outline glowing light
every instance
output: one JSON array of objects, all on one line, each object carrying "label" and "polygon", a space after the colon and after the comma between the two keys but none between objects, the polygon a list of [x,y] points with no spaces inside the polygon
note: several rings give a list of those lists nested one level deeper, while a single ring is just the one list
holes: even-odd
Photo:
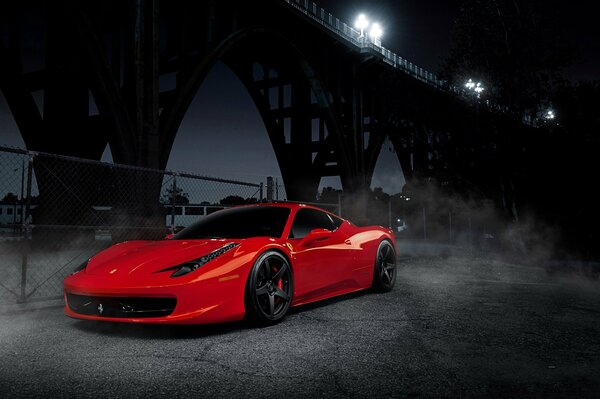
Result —
[{"label": "glowing light", "polygon": [[364,14],[360,14],[357,18],[355,22],[355,27],[360,30],[361,37],[362,36],[364,36],[364,29],[365,29],[369,26],[369,22]]},{"label": "glowing light", "polygon": [[544,116],[545,119],[548,120],[552,120],[556,118],[555,112],[551,109],[549,109]]},{"label": "glowing light", "polygon": [[381,27],[378,23],[374,23],[372,26],[369,34],[372,40],[375,41],[379,40],[383,34],[383,31]]},{"label": "glowing light", "polygon": [[480,98],[481,93],[486,90],[485,89],[485,88],[481,82],[475,82],[471,79],[470,79],[465,83],[465,87],[470,91],[472,91],[476,94],[477,98]]},{"label": "glowing light", "polygon": [[479,95],[479,94],[485,90],[485,89],[480,82],[478,82],[473,90]]}]

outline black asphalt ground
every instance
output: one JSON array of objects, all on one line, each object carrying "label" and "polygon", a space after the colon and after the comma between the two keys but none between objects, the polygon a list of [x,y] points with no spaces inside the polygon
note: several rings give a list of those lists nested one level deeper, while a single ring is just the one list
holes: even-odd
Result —
[{"label": "black asphalt ground", "polygon": [[362,293],[296,309],[282,323],[271,327],[259,328],[242,323],[188,328],[118,325],[77,321],[64,317],[60,308],[42,308],[36,311],[0,313],[0,397],[204,397],[515,397],[600,397],[600,282],[573,276],[548,276],[544,269],[480,259],[435,258],[403,261],[395,289],[389,294]]}]

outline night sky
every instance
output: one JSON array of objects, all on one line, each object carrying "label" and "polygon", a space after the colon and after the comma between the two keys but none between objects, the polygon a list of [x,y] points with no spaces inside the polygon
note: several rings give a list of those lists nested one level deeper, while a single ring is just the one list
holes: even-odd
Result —
[{"label": "night sky", "polygon": [[[359,13],[364,13],[372,21],[378,21],[384,29],[383,46],[424,68],[434,72],[438,71],[452,44],[452,30],[454,21],[460,14],[460,0],[382,0],[375,2],[360,0],[321,0],[316,3],[351,25]],[[600,2],[592,0],[575,0],[567,2],[556,0],[532,0],[536,6],[551,7],[549,11],[558,16],[557,28],[562,30],[567,34],[566,40],[574,49],[574,63],[565,73],[571,81],[590,80],[600,80],[600,26],[598,19]]]},{"label": "night sky", "polygon": [[[217,63],[198,93],[182,124],[168,164],[168,169],[186,171],[215,176],[256,182],[265,180],[267,176],[278,177],[281,181],[279,168],[265,129],[257,110],[241,83],[225,65]],[[434,72],[438,71],[451,45],[451,33],[454,19],[459,15],[459,0],[446,1],[390,0],[371,2],[356,0],[339,1],[322,0],[317,3],[339,18],[352,25],[358,13],[365,13],[371,21],[379,21],[384,29],[383,46],[419,65]],[[565,72],[571,81],[588,80],[600,80],[600,24],[596,22],[597,15],[595,2],[578,0],[560,6],[556,9],[568,35],[567,39],[576,50],[576,62]],[[383,187],[386,192],[392,194],[400,191],[404,181],[401,170],[390,144],[385,143],[376,169],[372,187]],[[0,93],[0,145],[25,147],[3,97]],[[320,185],[339,187],[339,178],[327,178]],[[107,150],[102,160],[112,160]],[[41,108],[41,96],[37,96],[38,104]]]}]

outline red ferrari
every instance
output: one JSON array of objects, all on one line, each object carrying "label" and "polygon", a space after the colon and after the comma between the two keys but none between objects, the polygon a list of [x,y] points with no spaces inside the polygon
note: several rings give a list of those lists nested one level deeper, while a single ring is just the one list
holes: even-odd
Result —
[{"label": "red ferrari", "polygon": [[261,322],[272,323],[281,320],[291,306],[296,306],[372,287],[375,291],[386,292],[392,290],[396,277],[396,246],[393,231],[378,226],[358,227],[328,212],[311,206],[288,203],[277,203],[236,207],[216,212],[162,241],[130,241],[117,244],[99,253],[80,266],[64,280],[65,314],[75,318],[119,322],[193,324],[224,322],[249,317]]}]

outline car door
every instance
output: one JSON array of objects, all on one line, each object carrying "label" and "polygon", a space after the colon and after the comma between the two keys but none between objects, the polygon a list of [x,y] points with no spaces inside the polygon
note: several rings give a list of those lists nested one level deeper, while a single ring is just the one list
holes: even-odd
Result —
[{"label": "car door", "polygon": [[[340,226],[326,213],[312,208],[302,208],[296,213],[289,237],[289,241],[293,248],[292,254],[294,267],[295,291],[295,302],[302,303],[326,297],[336,292],[341,291],[347,282],[344,278],[351,256],[347,249],[346,236],[336,228]],[[326,229],[334,233],[328,238],[303,245],[303,240],[313,229]]]}]

